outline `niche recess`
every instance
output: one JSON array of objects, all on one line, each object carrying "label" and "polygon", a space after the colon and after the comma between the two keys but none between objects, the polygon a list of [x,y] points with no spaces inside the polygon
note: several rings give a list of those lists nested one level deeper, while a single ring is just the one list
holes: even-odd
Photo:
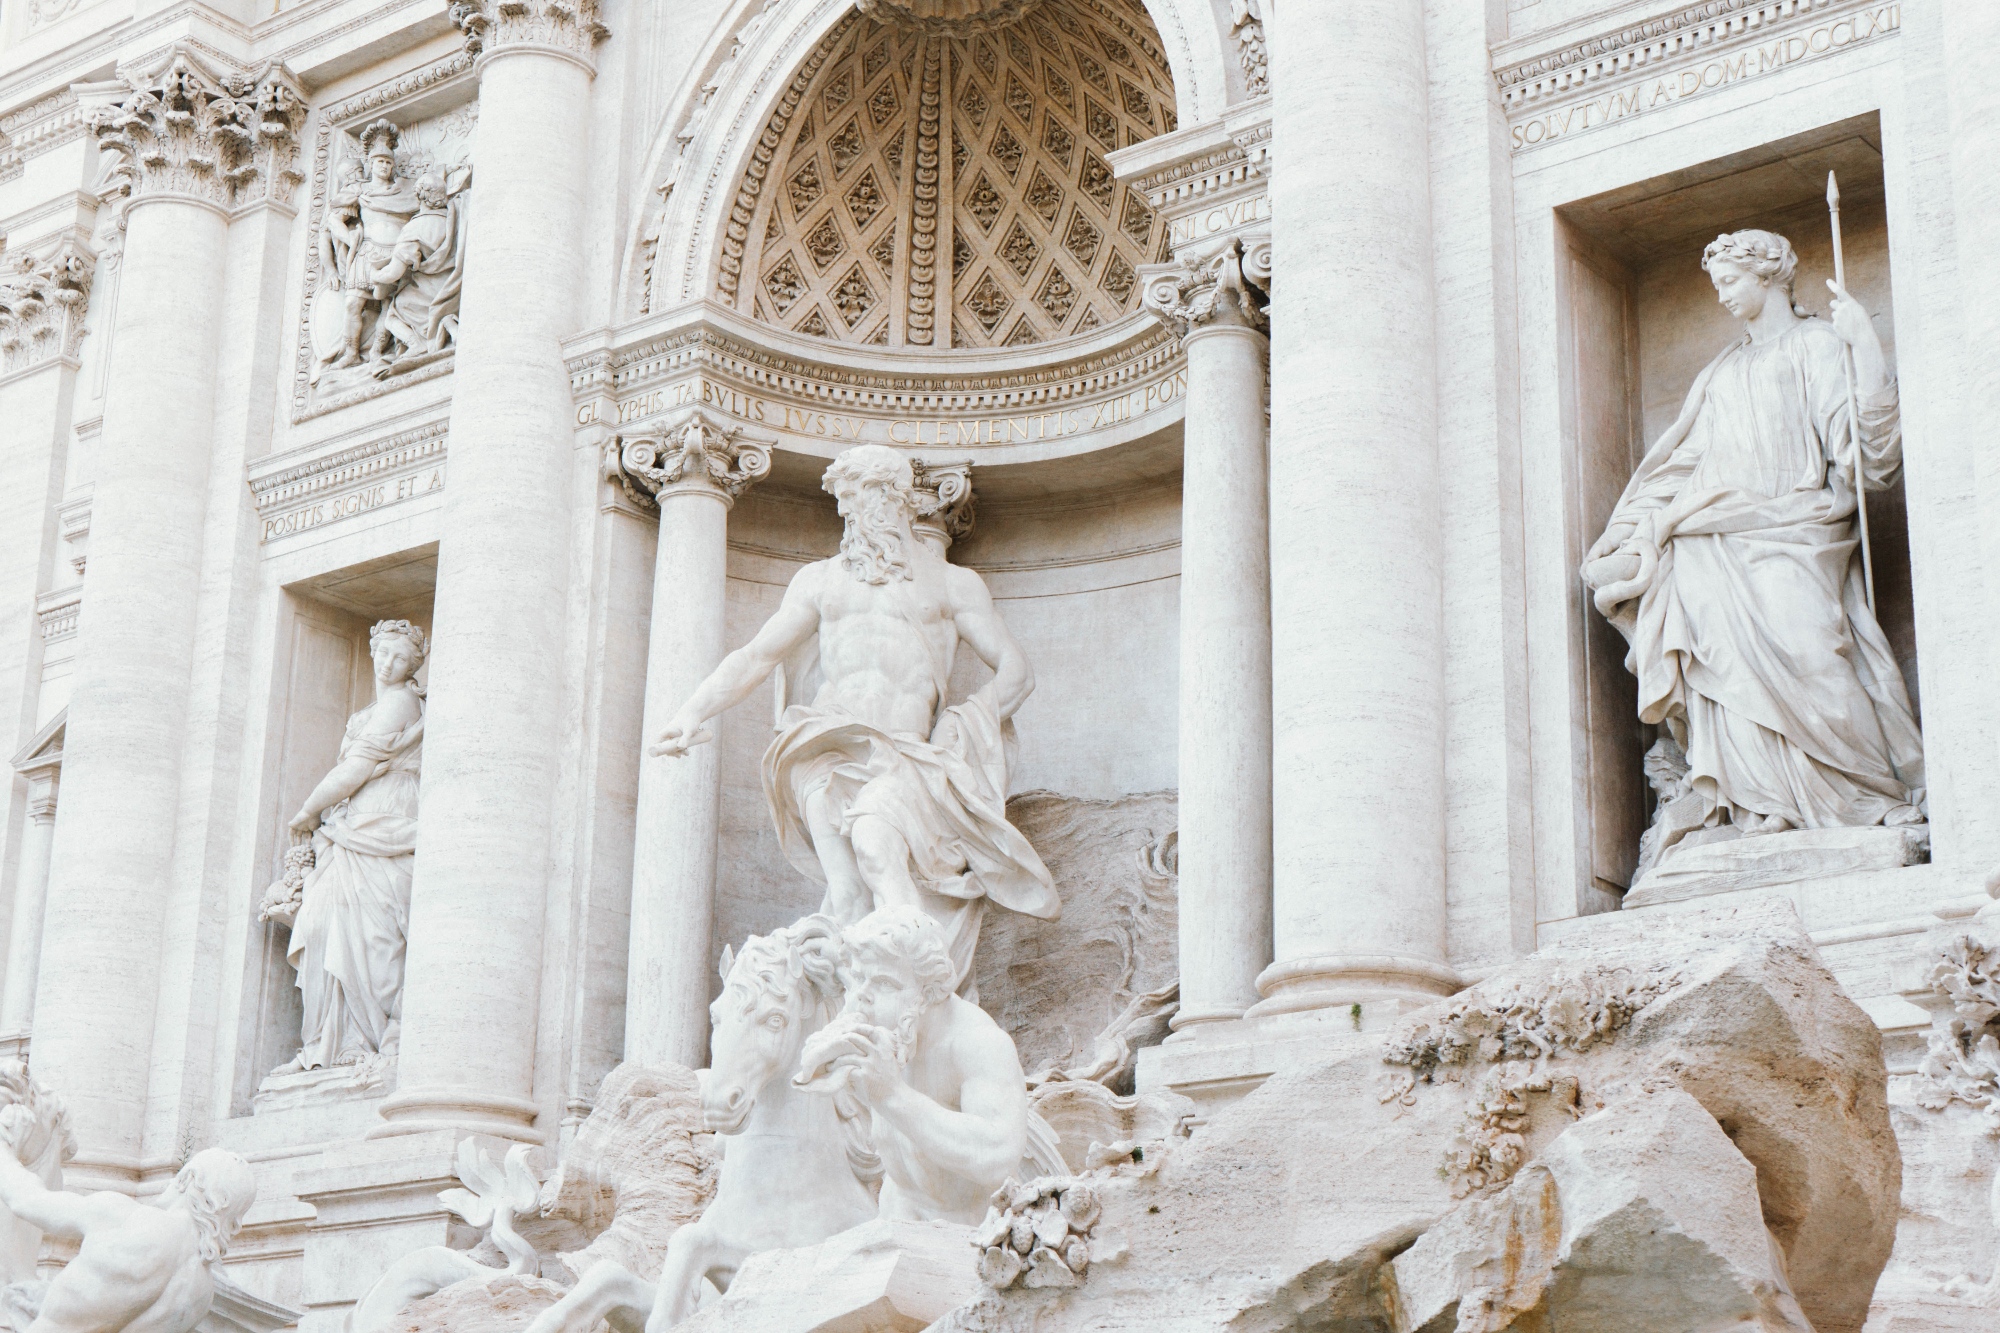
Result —
[{"label": "niche recess", "polygon": [[[1572,571],[1603,528],[1644,448],[1672,424],[1698,371],[1739,332],[1700,266],[1701,250],[1719,233],[1756,226],[1788,236],[1800,256],[1794,295],[1804,310],[1825,317],[1833,265],[1824,189],[1829,169],[1840,179],[1847,286],[1870,311],[1894,369],[1895,348],[1879,120],[1871,113],[1558,208],[1559,371],[1569,504],[1568,563]],[[1625,641],[1593,608],[1579,578],[1570,587],[1572,687],[1583,729],[1577,748],[1588,795],[1585,863],[1596,890],[1615,897],[1629,886],[1640,836],[1651,817],[1652,797],[1641,768],[1653,729],[1637,723],[1635,683],[1624,667]],[[1879,617],[1917,703],[1918,677],[1904,494],[1901,483],[1868,499]]]},{"label": "niche recess", "polygon": [[[435,542],[286,586],[271,677],[273,686],[259,821],[259,851],[252,903],[261,899],[265,887],[281,875],[290,840],[288,821],[337,758],[348,718],[375,699],[368,629],[382,619],[407,619],[430,632],[436,575]],[[267,921],[255,927],[246,976],[248,1031],[242,1044],[232,1115],[250,1115],[261,1080],[298,1052],[302,1010],[294,972],[286,958],[290,930]],[[417,674],[420,683],[428,680],[428,664]]]}]

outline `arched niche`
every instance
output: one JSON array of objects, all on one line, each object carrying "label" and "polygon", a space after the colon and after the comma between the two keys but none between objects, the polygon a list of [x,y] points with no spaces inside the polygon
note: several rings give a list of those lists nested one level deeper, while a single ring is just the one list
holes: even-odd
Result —
[{"label": "arched niche", "polygon": [[[789,97],[802,98],[799,77],[816,71],[820,45],[857,17],[856,0],[741,0],[717,26],[649,150],[645,178],[649,183],[628,229],[620,299],[620,318],[630,319],[706,298],[726,245],[737,202],[735,186],[754,165],[772,116]],[[1039,0],[1025,11],[1071,9],[1118,30],[1132,25],[1148,29],[1171,77],[1171,123],[1186,127],[1220,115],[1226,105],[1246,95],[1227,8],[1210,0]]]}]

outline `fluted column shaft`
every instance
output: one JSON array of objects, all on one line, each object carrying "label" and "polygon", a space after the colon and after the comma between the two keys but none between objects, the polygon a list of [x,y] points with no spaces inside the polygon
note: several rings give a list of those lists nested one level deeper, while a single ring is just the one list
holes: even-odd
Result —
[{"label": "fluted column shaft", "polygon": [[572,499],[572,396],[558,340],[574,331],[586,160],[578,135],[587,122],[591,74],[587,39],[567,50],[543,32],[510,30],[504,13],[498,30],[482,24],[480,119],[474,144],[460,343],[456,352],[450,427],[454,463],[442,515],[418,844],[408,935],[398,1090],[383,1106],[379,1135],[447,1128],[535,1140],[534,1066],[546,887],[552,852],[551,784],[560,765],[564,735],[562,662]]},{"label": "fluted column shaft", "polygon": [[78,630],[75,681],[66,724],[64,793],[56,820],[35,1012],[39,1019],[34,1048],[37,1077],[62,1090],[78,1132],[81,1161],[113,1180],[137,1169],[176,816],[199,585],[227,219],[220,206],[191,196],[135,198],[129,214],[110,349],[100,454],[107,462],[94,481],[89,556]]},{"label": "fluted column shaft", "polygon": [[22,1038],[31,1031],[50,864],[50,855],[58,798],[59,770],[35,775],[30,781],[26,827],[17,864],[17,878],[8,945],[4,996],[0,996],[0,1040]]},{"label": "fluted column shaft", "polygon": [[1257,300],[1243,278],[1241,245],[1234,240],[1208,260],[1147,269],[1147,305],[1182,333],[1189,377],[1184,435],[1179,672],[1179,904],[1180,1004],[1174,1028],[1240,1017],[1258,998],[1256,979],[1271,958],[1271,711],[1269,513],[1264,394],[1267,341]]},{"label": "fluted column shaft", "polygon": [[1272,576],[1274,752],[1274,965],[1263,975],[1260,1013],[1451,989],[1444,958],[1444,812],[1440,509],[1422,0],[1353,0],[1336,24],[1297,4],[1273,17],[1274,155],[1283,165],[1272,177],[1275,266],[1286,286],[1274,309],[1272,387]]},{"label": "fluted column shaft", "polygon": [[[643,757],[638,791],[628,962],[625,1059],[647,1064],[674,1062],[696,1069],[707,1066],[707,1015],[720,806],[720,744],[711,742],[674,757]],[[650,742],[723,657],[725,648],[727,516],[737,494],[770,468],[764,447],[740,442],[697,413],[664,438],[624,441],[625,473],[653,495],[661,514],[651,615],[643,730]]]}]

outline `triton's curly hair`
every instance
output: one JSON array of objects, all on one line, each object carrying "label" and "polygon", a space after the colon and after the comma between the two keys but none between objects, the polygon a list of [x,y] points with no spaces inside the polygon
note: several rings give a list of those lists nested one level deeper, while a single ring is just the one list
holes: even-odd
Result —
[{"label": "triton's curly hair", "polygon": [[1712,273],[1714,262],[1725,261],[1752,273],[1770,285],[1783,290],[1795,313],[1806,314],[1793,299],[1793,289],[1798,260],[1797,254],[1787,237],[1757,228],[1720,235],[1705,248],[1702,259],[1703,271]]},{"label": "triton's curly hair", "polygon": [[954,967],[942,932],[934,919],[918,908],[901,906],[880,908],[843,932],[847,955],[840,967],[844,986],[851,990],[855,983],[851,978],[871,963],[899,958],[910,967],[926,1006],[942,1003],[953,993]]}]

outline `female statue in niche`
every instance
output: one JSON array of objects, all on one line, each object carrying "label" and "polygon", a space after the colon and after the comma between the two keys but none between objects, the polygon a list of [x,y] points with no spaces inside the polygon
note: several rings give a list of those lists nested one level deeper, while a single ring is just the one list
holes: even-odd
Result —
[{"label": "female statue in niche", "polygon": [[1746,330],[1698,375],[1677,420],[1644,457],[1583,568],[1596,605],[1628,640],[1627,667],[1638,677],[1640,720],[1664,729],[1648,764],[1663,800],[1642,858],[1650,865],[1673,846],[1796,829],[1921,823],[1925,820],[1921,739],[1900,671],[1867,601],[1859,550],[1845,358],[1851,354],[1863,473],[1869,490],[1891,486],[1901,469],[1897,390],[1867,310],[1834,282],[1830,322],[1808,317],[1791,300],[1797,256],[1784,236],[1748,229],[1716,238],[1702,260],[1721,301]]},{"label": "female statue in niche", "polygon": [[414,678],[428,654],[426,635],[407,620],[384,620],[369,631],[377,700],[349,718],[337,764],[317,784],[289,825],[296,833],[311,834],[313,852],[293,919],[288,958],[297,970],[304,1011],[301,1052],[277,1074],[353,1064],[396,1052],[418,811],[418,787],[424,711],[423,693]]}]

